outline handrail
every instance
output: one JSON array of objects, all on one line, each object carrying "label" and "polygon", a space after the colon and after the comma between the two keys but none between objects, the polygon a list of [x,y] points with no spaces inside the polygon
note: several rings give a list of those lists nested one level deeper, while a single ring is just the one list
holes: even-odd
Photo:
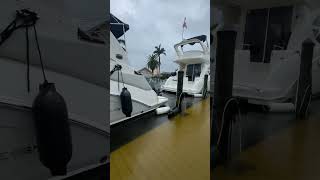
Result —
[{"label": "handrail", "polygon": [[183,55],[179,49],[177,48],[180,46],[181,46],[192,43],[200,43],[200,44],[202,48],[204,53],[208,53],[208,49],[202,41],[198,39],[194,38],[193,39],[183,40],[183,41],[179,43],[174,45],[175,50],[178,56],[182,56]]}]

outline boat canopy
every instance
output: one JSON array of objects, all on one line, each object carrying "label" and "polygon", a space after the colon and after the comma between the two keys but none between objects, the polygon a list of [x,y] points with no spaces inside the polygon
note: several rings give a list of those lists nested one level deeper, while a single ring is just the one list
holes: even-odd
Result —
[{"label": "boat canopy", "polygon": [[[207,37],[205,36],[207,35],[199,35],[201,36],[197,36],[187,39],[186,38],[186,42],[188,40],[197,39],[203,42],[205,42]],[[188,44],[193,45],[197,42],[192,42]],[[183,45],[182,46],[183,48]]]},{"label": "boat canopy", "polygon": [[114,15],[110,14],[110,29],[112,33],[113,33],[116,38],[118,38],[122,36],[125,32],[129,30],[129,25],[123,22],[116,17]]}]

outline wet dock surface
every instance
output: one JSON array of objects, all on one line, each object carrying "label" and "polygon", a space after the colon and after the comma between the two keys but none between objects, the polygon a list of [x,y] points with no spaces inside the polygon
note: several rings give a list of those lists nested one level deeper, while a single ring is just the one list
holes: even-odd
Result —
[{"label": "wet dock surface", "polygon": [[108,180],[110,176],[110,163],[109,163],[102,165],[93,169],[86,171],[83,172],[78,174],[71,177],[65,178],[62,180]]},{"label": "wet dock surface", "polygon": [[310,110],[310,114],[308,119],[296,119],[295,113],[250,113],[246,116],[242,116],[241,122],[242,130],[242,152],[240,152],[239,146],[239,133],[233,131],[232,152],[232,161],[224,165],[218,165],[215,169],[211,169],[212,174],[210,179],[292,179],[296,180],[305,179],[320,179],[320,140],[320,100],[311,101]]},{"label": "wet dock surface", "polygon": [[[128,143],[143,134],[153,129],[166,122],[170,121],[168,118],[167,114],[161,115],[157,115],[153,112],[143,116],[130,120],[111,126],[111,132],[112,136],[111,143],[111,149],[110,147],[111,152]],[[165,93],[161,94],[169,99],[168,104],[172,109],[175,105],[176,101],[175,94],[167,93]],[[190,107],[194,104],[201,101],[203,99],[199,98],[196,98],[188,96],[185,99],[186,107]]]},{"label": "wet dock surface", "polygon": [[[112,151],[111,156],[111,179],[116,179],[146,180],[153,179],[153,180],[162,179],[170,180],[177,179],[209,179],[210,175],[210,166],[209,162],[210,154],[209,142],[210,136],[209,132],[210,128],[209,112],[209,98],[204,100],[200,99],[188,100],[195,101],[192,106],[186,109],[185,113],[177,115],[169,121],[166,116],[161,116],[154,119],[135,121],[126,126],[137,126],[129,128],[125,126],[115,130],[117,134],[116,138],[127,142]],[[113,146],[118,145],[115,141],[114,130],[112,133],[112,141]],[[151,121],[161,121],[160,123],[153,122],[154,126]],[[133,133],[135,129],[140,133]],[[151,123],[151,125],[145,125],[144,123]],[[121,133],[126,134],[122,136],[118,135]],[[129,136],[134,134],[135,138]],[[125,132],[127,130],[132,132]],[[126,135],[128,139],[125,139]]]}]

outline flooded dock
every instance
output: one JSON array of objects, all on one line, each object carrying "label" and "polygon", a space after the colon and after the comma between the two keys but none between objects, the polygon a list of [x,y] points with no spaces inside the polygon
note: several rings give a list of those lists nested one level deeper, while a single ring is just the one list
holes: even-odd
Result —
[{"label": "flooded dock", "polygon": [[[154,113],[156,112],[152,112],[137,118],[127,121],[122,122],[118,124],[111,126],[112,137],[111,146],[110,144],[111,150],[110,148],[111,152],[117,149],[123,145],[126,144],[137,137],[155,128],[164,123],[169,121],[167,114],[161,115],[159,116]],[[168,105],[172,108],[174,107],[176,102],[176,98],[175,94],[169,93],[164,93],[163,96],[168,98]],[[201,101],[203,99],[199,98],[195,98],[187,96],[184,100],[185,100],[186,107],[190,107],[194,104]]]},{"label": "flooded dock", "polygon": [[[210,165],[208,160],[210,156],[209,138],[210,138],[209,129],[210,131],[209,108],[210,102],[209,98],[206,99],[186,97],[187,108],[185,112],[176,116],[169,120],[167,115],[156,116],[152,115],[118,125],[111,128],[112,133],[111,150],[111,164],[110,175],[111,179],[131,179],[135,180],[162,179],[209,179],[210,175]],[[165,96],[172,96],[170,102],[170,106],[173,107],[175,99],[173,94]]]},{"label": "flooded dock", "polygon": [[229,163],[219,165],[215,168],[211,170],[212,174],[211,179],[259,179],[290,179],[294,180],[307,179],[318,179],[320,173],[318,170],[320,159],[320,133],[319,129],[320,125],[320,115],[319,110],[320,101],[316,100],[311,103],[310,108],[310,114],[308,119],[296,119],[295,113],[250,113],[246,116],[242,116],[242,153],[236,145],[240,145],[236,133],[233,134],[232,149],[234,155]]}]

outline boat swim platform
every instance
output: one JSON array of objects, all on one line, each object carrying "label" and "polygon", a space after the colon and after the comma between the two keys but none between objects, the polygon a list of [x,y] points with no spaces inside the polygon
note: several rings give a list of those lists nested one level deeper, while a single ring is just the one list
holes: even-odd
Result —
[{"label": "boat swim platform", "polygon": [[194,104],[190,107],[186,109],[185,113],[180,114],[152,129],[137,137],[133,140],[111,152],[110,163],[110,178],[114,180],[158,180],[169,180],[184,179],[189,180],[210,179],[210,139],[210,110],[210,97]]},{"label": "boat swim platform", "polygon": [[[282,113],[275,115],[279,118],[273,117],[274,121],[278,121],[282,127],[278,128],[264,121],[268,119],[257,120],[259,123],[264,125],[269,132],[261,132],[265,134],[265,138],[257,140],[257,143],[245,143],[245,147],[244,150],[236,155],[230,163],[223,165],[219,165],[215,168],[211,170],[211,179],[213,180],[217,179],[230,180],[256,180],[279,179],[302,180],[306,179],[311,180],[316,180],[320,179],[320,111],[316,108],[320,106],[320,102],[311,102],[311,112],[308,119],[296,119],[294,113],[288,114],[282,114]],[[251,138],[248,136],[255,136],[254,131],[249,131],[249,134],[245,134],[244,142],[245,141]],[[260,115],[264,117],[269,115]],[[281,122],[282,120],[286,123]]]}]

